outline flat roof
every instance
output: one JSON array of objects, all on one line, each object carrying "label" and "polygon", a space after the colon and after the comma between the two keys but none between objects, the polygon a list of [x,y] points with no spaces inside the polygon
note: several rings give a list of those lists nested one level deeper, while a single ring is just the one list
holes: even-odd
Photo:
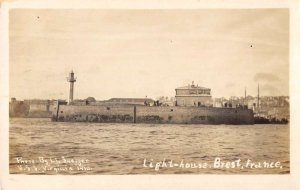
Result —
[{"label": "flat roof", "polygon": [[192,89],[207,90],[212,90],[209,88],[204,87],[193,85],[187,85],[189,86],[178,87],[174,90],[181,89]]}]

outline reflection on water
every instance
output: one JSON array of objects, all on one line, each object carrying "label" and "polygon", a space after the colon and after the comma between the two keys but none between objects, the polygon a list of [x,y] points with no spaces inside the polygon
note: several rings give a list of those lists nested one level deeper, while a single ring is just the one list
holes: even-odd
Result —
[{"label": "reflection on water", "polygon": [[[58,174],[158,174],[185,173],[226,174],[250,174],[257,173],[264,174],[268,173],[279,174],[289,173],[289,125],[182,125],[160,124],[119,124],[97,123],[68,123],[52,122],[48,119],[10,118],[10,173],[35,174],[56,174],[54,170],[44,171],[21,171],[16,162],[16,157],[22,157],[25,159],[36,160],[40,157],[47,159],[61,158],[62,156],[67,159],[88,160],[88,166],[93,170],[82,170],[62,171]],[[240,158],[242,163],[249,159],[254,162],[272,161],[281,163],[282,168],[264,169],[254,169],[246,168],[242,169],[196,168],[186,168],[172,167],[162,168],[157,171],[153,168],[143,167],[144,159],[147,159],[147,166],[149,166],[149,161],[155,163],[163,160],[181,163],[182,159],[185,163],[212,163],[216,157],[220,157],[223,161],[234,161]]]}]

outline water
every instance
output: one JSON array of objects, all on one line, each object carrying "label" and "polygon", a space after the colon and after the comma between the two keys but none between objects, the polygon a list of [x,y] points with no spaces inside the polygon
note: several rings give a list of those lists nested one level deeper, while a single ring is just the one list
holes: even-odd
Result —
[{"label": "water", "polygon": [[[68,123],[52,122],[47,119],[10,118],[10,173],[17,174],[139,174],[255,174],[284,174],[289,173],[289,125],[181,125],[159,124],[119,124],[97,123]],[[275,168],[257,168],[245,167],[248,159],[256,163],[265,161],[269,163],[278,161],[281,167]],[[222,168],[214,167],[214,161],[218,157],[223,161],[235,162],[232,166],[236,166],[236,160],[240,159],[244,168]],[[155,165],[165,159],[165,163],[172,160],[173,164],[178,162],[179,167],[163,167],[157,169],[149,167],[150,161]],[[80,166],[79,162],[71,163],[70,158],[74,161],[85,160]],[[17,163],[17,157],[23,161],[27,160],[27,163]],[[198,168],[189,168],[195,163]],[[207,168],[198,167],[206,163]],[[180,167],[181,161],[185,166]],[[47,160],[48,164],[42,161]],[[66,160],[70,161],[64,164]]]}]

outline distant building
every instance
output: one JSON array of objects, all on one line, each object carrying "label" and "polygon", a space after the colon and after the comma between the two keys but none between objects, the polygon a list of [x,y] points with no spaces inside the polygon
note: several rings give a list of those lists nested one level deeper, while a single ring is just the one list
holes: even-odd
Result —
[{"label": "distant building", "polygon": [[[54,109],[54,106],[58,105],[57,104],[57,100],[53,100],[35,99],[29,99],[22,101],[20,101],[15,98],[11,98],[11,100],[9,104],[9,113],[10,117],[35,117],[40,118],[47,117],[51,117],[51,113]],[[62,100],[60,100],[61,104],[62,104],[67,101]]]},{"label": "distant building", "polygon": [[213,101],[213,107],[223,107],[224,98],[214,98]]},{"label": "distant building", "polygon": [[50,110],[50,104],[52,104],[52,102],[50,102],[50,100],[33,99],[32,99],[28,100],[24,100],[24,102],[30,106],[30,107],[29,111],[31,112],[40,111],[44,111],[49,112]]},{"label": "distant building", "polygon": [[26,117],[28,115],[29,111],[29,105],[25,103],[23,102],[25,101],[20,101],[15,98],[11,98],[11,101],[9,103],[9,116],[12,117]]},{"label": "distant building", "polygon": [[156,98],[159,102],[160,104],[161,102],[161,106],[175,106],[175,97],[161,96]]},{"label": "distant building", "polygon": [[181,87],[179,87],[175,89],[176,93],[175,98],[176,98],[176,102],[175,105],[180,106],[212,106],[212,100],[211,93],[211,89],[203,87],[201,87],[192,83],[192,84],[187,86]]},{"label": "distant building", "polygon": [[[29,111],[27,116],[29,117],[44,118],[42,117],[48,118],[46,117],[51,117],[51,114],[54,110],[54,106],[55,108],[57,104],[57,100],[38,99],[37,99],[26,99],[28,100],[24,100],[24,103],[28,105],[29,105]],[[64,100],[59,100],[60,102],[60,104],[66,103],[66,101]]]}]

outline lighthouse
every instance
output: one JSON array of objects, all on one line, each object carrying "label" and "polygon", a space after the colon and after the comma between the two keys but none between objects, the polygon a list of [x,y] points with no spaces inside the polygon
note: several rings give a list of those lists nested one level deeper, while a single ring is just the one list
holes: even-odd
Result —
[{"label": "lighthouse", "polygon": [[69,99],[69,104],[73,102],[74,87],[74,83],[76,82],[76,78],[74,77],[74,73],[72,70],[71,73],[70,73],[68,78],[67,79],[68,82],[70,82],[70,86]]}]

